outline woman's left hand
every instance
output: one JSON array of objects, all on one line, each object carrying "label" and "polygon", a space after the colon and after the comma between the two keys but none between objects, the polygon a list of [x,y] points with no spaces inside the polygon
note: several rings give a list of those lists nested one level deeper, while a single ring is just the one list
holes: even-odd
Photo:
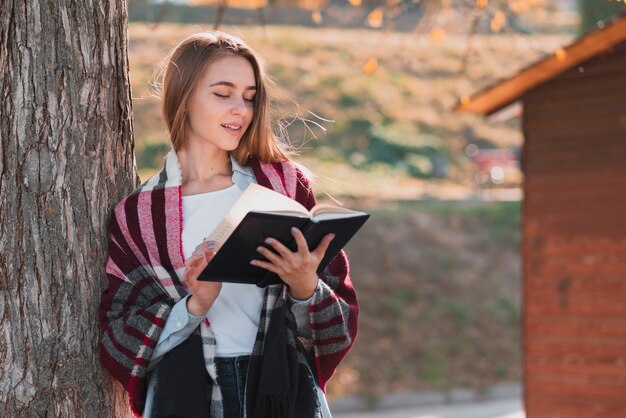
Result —
[{"label": "woman's left hand", "polygon": [[321,241],[315,250],[311,252],[301,231],[294,227],[292,232],[297,244],[297,251],[293,252],[277,240],[272,238],[266,238],[265,243],[271,246],[278,254],[262,246],[257,247],[257,251],[270,261],[252,260],[251,264],[266,269],[275,273],[288,285],[291,296],[297,299],[305,300],[312,296],[317,286],[319,280],[316,271],[330,243],[334,237],[334,234],[327,234]]}]

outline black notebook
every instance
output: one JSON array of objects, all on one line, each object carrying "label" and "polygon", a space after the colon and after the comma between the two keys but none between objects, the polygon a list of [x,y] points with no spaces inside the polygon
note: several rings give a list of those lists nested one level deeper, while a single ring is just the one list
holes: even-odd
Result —
[{"label": "black notebook", "polygon": [[267,261],[256,249],[260,245],[272,248],[263,242],[268,237],[275,238],[293,251],[298,248],[290,229],[294,226],[302,230],[310,251],[314,250],[325,235],[329,233],[335,234],[316,272],[321,273],[327,265],[357,232],[371,215],[367,213],[327,204],[317,205],[310,211],[296,201],[272,190],[253,183],[244,192],[218,226],[206,239],[216,241],[216,254],[199,276],[199,280],[254,284],[261,287],[281,282],[279,276],[265,269],[249,264],[252,259]]}]

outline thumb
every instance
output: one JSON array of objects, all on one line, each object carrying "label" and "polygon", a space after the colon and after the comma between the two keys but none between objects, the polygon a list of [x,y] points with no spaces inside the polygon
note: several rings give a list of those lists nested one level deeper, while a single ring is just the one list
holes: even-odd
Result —
[{"label": "thumb", "polygon": [[336,234],[330,234],[326,235],[318,245],[314,251],[314,253],[317,257],[321,259],[323,257],[331,242],[334,238]]}]

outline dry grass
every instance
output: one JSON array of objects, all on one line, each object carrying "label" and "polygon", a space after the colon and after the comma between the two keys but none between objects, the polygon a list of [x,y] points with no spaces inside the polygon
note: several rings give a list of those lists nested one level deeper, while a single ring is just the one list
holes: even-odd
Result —
[{"label": "dry grass", "polygon": [[359,335],[355,344],[329,385],[329,395],[337,397],[358,394],[374,400],[385,393],[427,389],[445,390],[463,386],[483,389],[497,382],[519,380],[521,375],[520,310],[519,204],[448,204],[421,202],[390,203],[369,208],[374,215],[361,232],[358,239],[349,243],[346,250],[351,262],[351,273],[360,301]]}]

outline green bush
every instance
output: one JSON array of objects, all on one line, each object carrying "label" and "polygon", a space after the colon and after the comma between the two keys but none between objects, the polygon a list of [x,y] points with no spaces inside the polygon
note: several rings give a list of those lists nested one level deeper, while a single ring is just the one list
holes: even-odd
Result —
[{"label": "green bush", "polygon": [[597,28],[598,23],[618,14],[626,11],[626,5],[620,1],[596,0],[579,0],[580,27],[579,31],[583,33],[589,30]]},{"label": "green bush", "polygon": [[[327,141],[343,153],[345,158],[355,167],[361,169],[371,169],[373,165],[381,163],[414,177],[423,178],[442,178],[447,176],[447,169],[449,154],[443,141],[438,137],[429,133],[419,133],[416,128],[405,124],[373,124],[370,120],[357,118],[351,120],[338,122],[335,128],[329,136]],[[351,96],[343,95],[341,100],[346,101],[346,106],[355,104],[356,99]]]},{"label": "green bush", "polygon": [[147,143],[143,142],[138,144],[136,150],[136,158],[137,168],[140,170],[151,168],[152,169],[160,169],[163,165],[163,160],[168,151],[171,149],[171,145],[167,143]]}]

